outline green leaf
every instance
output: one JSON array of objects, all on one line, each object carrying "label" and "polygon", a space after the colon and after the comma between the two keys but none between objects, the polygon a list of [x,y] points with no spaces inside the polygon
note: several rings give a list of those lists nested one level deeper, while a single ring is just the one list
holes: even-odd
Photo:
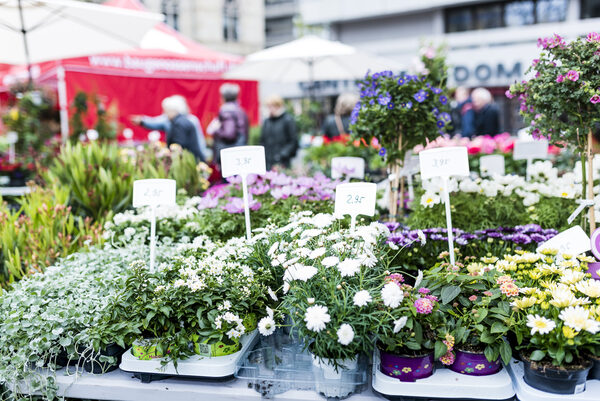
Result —
[{"label": "green leaf", "polygon": [[544,351],[538,350],[534,350],[536,351],[533,351],[530,357],[531,360],[535,361],[539,361],[545,358],[546,354]]},{"label": "green leaf", "polygon": [[447,304],[451,302],[460,294],[461,290],[461,288],[457,286],[447,286],[449,287],[444,287],[441,292],[441,299],[443,304]]},{"label": "green leaf", "polygon": [[490,332],[493,333],[505,333],[507,330],[508,332],[508,327],[503,324],[500,322],[494,322],[491,327]]},{"label": "green leaf", "polygon": [[447,348],[445,344],[441,341],[437,340],[434,347],[434,356],[436,360],[443,356],[443,355],[447,353]]},{"label": "green leaf", "polygon": [[484,354],[487,360],[491,362],[492,362],[495,360],[494,355],[495,354],[494,350],[492,346],[488,345],[484,350]]},{"label": "green leaf", "polygon": [[509,363],[512,357],[512,350],[509,344],[505,341],[501,343],[500,350],[500,354],[504,363],[507,364]]}]

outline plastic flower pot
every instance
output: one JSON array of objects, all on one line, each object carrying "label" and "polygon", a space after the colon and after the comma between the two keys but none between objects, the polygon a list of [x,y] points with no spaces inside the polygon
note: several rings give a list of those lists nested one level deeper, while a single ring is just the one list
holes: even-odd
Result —
[{"label": "plastic flower pot", "polygon": [[537,363],[533,363],[525,357],[522,357],[524,370],[524,381],[530,386],[534,388],[545,392],[557,394],[577,394],[585,391],[587,377],[592,365],[592,361],[585,361],[587,366],[582,369],[576,369],[572,370],[554,367],[550,367]]},{"label": "plastic flower pot", "polygon": [[[95,355],[93,359],[88,361],[84,362],[83,366],[86,371],[91,373],[98,374],[108,373],[117,369],[121,361],[121,357],[125,351],[125,349],[116,344],[109,344],[106,348],[101,350],[98,354]],[[107,361],[101,361],[100,356],[116,357],[115,363],[111,363]]]},{"label": "plastic flower pot", "polygon": [[380,368],[381,372],[388,376],[395,378],[403,382],[412,382],[429,377],[434,373],[434,352],[419,356],[400,355],[392,353],[386,352],[380,349]]},{"label": "plastic flower pot", "polygon": [[[358,368],[358,355],[351,359],[336,360],[325,358],[321,358],[311,353],[313,375],[315,380],[315,390],[326,397],[333,397],[340,398],[347,397],[355,391],[357,386],[353,379],[353,373],[357,372]],[[333,362],[336,361],[338,366],[337,370]]]},{"label": "plastic flower pot", "polygon": [[216,357],[230,355],[237,352],[241,349],[241,343],[237,340],[232,340],[235,342],[232,344],[226,344],[221,341],[209,341],[209,339],[205,339],[205,340],[193,343],[194,348],[194,352],[199,355],[207,357]]},{"label": "plastic flower pot", "polygon": [[488,361],[484,354],[466,351],[456,350],[456,354],[454,363],[448,367],[453,371],[462,374],[474,376],[483,376],[495,374],[503,368],[499,358],[495,361],[492,362]]},{"label": "plastic flower pot", "polygon": [[[152,340],[143,340],[141,341],[135,341],[132,346],[131,351],[132,355],[137,358],[141,360],[150,360],[162,358],[164,354],[157,351],[156,345],[152,345]],[[167,354],[170,352],[167,350]]]},{"label": "plastic flower pot", "polygon": [[588,357],[591,361],[593,365],[592,366],[589,372],[588,376],[588,380],[600,380],[600,357],[592,355],[588,355]]},{"label": "plastic flower pot", "polygon": [[598,280],[600,280],[600,262],[591,262],[593,263],[588,263],[587,269],[587,273],[590,273],[593,279]]}]

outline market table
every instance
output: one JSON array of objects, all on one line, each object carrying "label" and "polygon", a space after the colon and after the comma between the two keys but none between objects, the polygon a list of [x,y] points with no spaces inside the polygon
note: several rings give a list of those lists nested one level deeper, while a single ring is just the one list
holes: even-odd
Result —
[{"label": "market table", "polygon": [[[73,398],[121,401],[162,401],[233,400],[261,400],[261,395],[249,387],[246,381],[234,379],[222,381],[205,381],[190,379],[173,378],[147,383],[143,383],[132,374],[117,370],[101,375],[96,375],[84,373],[79,376],[65,374],[65,369],[60,369],[56,375],[56,380],[59,387],[58,395]],[[275,396],[275,399],[284,401],[317,400],[321,401],[326,399],[313,391],[289,391]],[[353,395],[348,399],[353,401],[384,400],[382,396],[375,394],[370,387],[359,394]]]}]

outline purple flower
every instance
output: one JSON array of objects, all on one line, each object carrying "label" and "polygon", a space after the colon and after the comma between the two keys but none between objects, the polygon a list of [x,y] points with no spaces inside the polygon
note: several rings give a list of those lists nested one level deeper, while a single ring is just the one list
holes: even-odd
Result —
[{"label": "purple flower", "polygon": [[291,194],[291,187],[288,185],[280,187],[272,188],[270,192],[272,197],[277,200],[282,199],[287,199]]},{"label": "purple flower", "polygon": [[405,84],[407,80],[406,77],[400,77],[397,82],[398,85],[401,86]]},{"label": "purple flower", "polygon": [[298,197],[303,195],[307,190],[307,188],[306,187],[298,186],[293,186],[290,192],[292,196]]},{"label": "purple flower", "polygon": [[569,70],[566,75],[565,77],[570,80],[574,82],[578,80],[579,78],[579,72],[578,72],[574,70]]},{"label": "purple flower", "polygon": [[[237,197],[233,197],[229,199],[229,203],[224,206],[223,209],[232,214],[240,213],[244,212],[244,203],[242,198]],[[261,206],[260,202],[255,201],[254,199],[250,198],[249,201],[249,208],[254,211],[258,210]]]},{"label": "purple flower", "polygon": [[432,88],[432,92],[435,94],[439,94],[442,93],[442,89],[438,88],[434,88],[436,87]]},{"label": "purple flower", "polygon": [[546,241],[546,237],[540,234],[534,233],[533,232],[530,236],[531,240],[537,243],[545,242]]},{"label": "purple flower", "polygon": [[418,314],[430,314],[433,310],[434,304],[432,300],[427,298],[420,298],[416,300],[415,299],[414,305],[415,308]]},{"label": "purple flower", "polygon": [[600,34],[599,34],[595,32],[590,32],[587,36],[587,40],[588,42],[592,42],[594,41],[599,42],[600,40]]},{"label": "purple flower", "polygon": [[516,96],[515,95],[511,93],[510,89],[508,89],[509,90],[506,90],[505,95],[508,99],[512,99]]},{"label": "purple flower", "polygon": [[197,208],[200,210],[207,209],[211,209],[217,207],[219,199],[218,197],[214,197],[209,195],[210,196],[205,196],[201,198],[201,201],[197,204]]},{"label": "purple flower", "polygon": [[392,102],[388,103],[387,107],[389,108],[387,109],[391,109],[390,110],[394,108],[394,104],[395,103]]},{"label": "purple flower", "polygon": [[388,91],[384,94],[383,95],[379,95],[377,100],[380,105],[385,106],[391,101],[391,96]]},{"label": "purple flower", "polygon": [[417,102],[421,103],[425,101],[427,97],[427,92],[424,90],[422,89],[418,91],[413,97]]},{"label": "purple flower", "polygon": [[360,102],[357,102],[351,113],[350,120],[351,124],[356,124],[356,123],[358,119],[361,106]]},{"label": "purple flower", "polygon": [[556,79],[556,82],[559,83],[563,82],[565,77],[563,75],[559,74]]},{"label": "purple flower", "polygon": [[443,105],[447,104],[448,99],[447,98],[447,97],[443,95],[442,94],[439,98],[440,103]]},{"label": "purple flower", "polygon": [[595,94],[590,98],[590,102],[594,104],[600,103],[600,95],[596,94]]},{"label": "purple flower", "polygon": [[381,147],[381,149],[379,150],[379,154],[382,158],[383,157],[386,155],[386,149],[385,147]]},{"label": "purple flower", "polygon": [[268,191],[270,187],[266,184],[261,184],[263,185],[253,186],[249,188],[249,192],[254,195],[262,195]]},{"label": "purple flower", "polygon": [[443,128],[445,126],[445,122],[441,120],[438,120],[437,123],[438,128]]}]

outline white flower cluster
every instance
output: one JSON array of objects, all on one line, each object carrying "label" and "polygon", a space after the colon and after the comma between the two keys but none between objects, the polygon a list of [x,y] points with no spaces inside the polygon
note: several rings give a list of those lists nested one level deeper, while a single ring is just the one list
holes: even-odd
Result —
[{"label": "white flower cluster", "polygon": [[[505,196],[518,196],[526,207],[534,205],[543,197],[556,197],[574,199],[581,196],[581,187],[574,173],[567,173],[558,178],[558,170],[548,161],[540,161],[532,164],[530,171],[530,181],[526,181],[524,177],[513,175],[500,176],[496,175],[491,178],[485,179],[480,178],[474,179],[469,177],[458,180],[454,178],[449,179],[449,193],[460,191],[462,192],[483,194],[488,197]],[[422,184],[425,191],[420,200],[420,204],[424,207],[431,207],[440,203],[443,192],[442,183],[439,179],[424,180]]]},{"label": "white flower cluster", "polygon": [[225,333],[231,339],[237,339],[241,337],[245,332],[245,328],[243,324],[243,320],[238,316],[230,312],[225,312],[223,315],[219,315],[215,318],[214,325],[216,329],[221,329],[224,321],[232,325],[236,326]]}]

